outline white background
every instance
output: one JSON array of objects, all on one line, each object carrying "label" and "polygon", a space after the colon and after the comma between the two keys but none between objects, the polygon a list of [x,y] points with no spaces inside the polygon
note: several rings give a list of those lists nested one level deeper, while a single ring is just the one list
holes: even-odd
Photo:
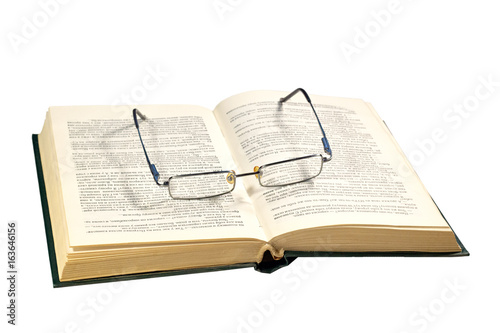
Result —
[{"label": "white background", "polygon": [[[7,286],[3,277],[0,292],[1,326],[9,332],[128,332],[147,331],[260,332],[283,331],[356,332],[445,332],[498,331],[499,298],[498,247],[499,217],[498,136],[500,99],[499,42],[500,21],[493,1],[401,1],[394,7],[389,0],[348,2],[292,1],[72,1],[43,9],[48,0],[2,1],[0,12],[1,32],[1,103],[2,111],[1,144],[1,256],[6,268],[6,223],[12,219],[18,222],[18,326],[12,327],[6,323]],[[299,259],[290,266],[267,276],[248,269],[131,281],[126,284],[106,284],[54,289],[52,285],[30,134],[40,132],[48,106],[127,103],[122,96],[135,93],[135,102],[147,104],[195,104],[213,108],[221,99],[246,90],[265,89],[290,91],[300,86],[312,94],[361,98],[372,103],[413,163],[422,180],[472,256],[463,258],[355,258]],[[164,72],[153,89],[140,88],[149,70]],[[469,111],[459,118],[448,109],[465,104]],[[349,45],[357,52],[346,56],[341,49]],[[214,4],[231,6],[223,12],[215,10]],[[440,142],[429,143],[436,130]],[[480,82],[488,78],[495,83],[489,87]]]}]

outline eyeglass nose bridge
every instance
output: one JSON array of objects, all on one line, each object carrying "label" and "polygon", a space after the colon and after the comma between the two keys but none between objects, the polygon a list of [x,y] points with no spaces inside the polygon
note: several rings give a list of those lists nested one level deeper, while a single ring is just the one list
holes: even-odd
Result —
[{"label": "eyeglass nose bridge", "polygon": [[248,176],[255,175],[256,178],[259,179],[261,173],[259,165],[254,167],[254,172],[245,173],[241,174],[235,174],[236,177],[244,177]]}]

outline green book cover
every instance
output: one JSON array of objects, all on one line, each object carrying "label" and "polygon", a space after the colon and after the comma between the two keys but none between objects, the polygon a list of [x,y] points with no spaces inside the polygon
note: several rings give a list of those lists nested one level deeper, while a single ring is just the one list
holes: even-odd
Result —
[{"label": "green book cover", "polygon": [[285,251],[284,257],[279,260],[274,260],[269,252],[265,252],[262,262],[258,263],[245,263],[222,266],[199,268],[193,269],[149,272],[136,274],[131,274],[71,281],[60,281],[59,278],[51,223],[40,156],[38,141],[38,135],[33,134],[32,137],[41,201],[50,264],[53,284],[54,287],[60,287],[127,280],[196,273],[211,272],[240,268],[253,267],[257,271],[265,273],[271,273],[291,263],[298,257],[313,257],[317,256],[326,257],[386,257],[390,256],[419,257],[439,257],[448,256],[452,257],[463,256],[468,256],[469,253],[455,234],[456,239],[458,244],[461,248],[461,252],[447,253],[411,252],[320,252]]}]

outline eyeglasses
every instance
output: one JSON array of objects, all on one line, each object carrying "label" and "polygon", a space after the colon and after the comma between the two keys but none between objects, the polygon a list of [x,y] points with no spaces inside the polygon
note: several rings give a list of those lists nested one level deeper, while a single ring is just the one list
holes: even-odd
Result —
[{"label": "eyeglasses", "polygon": [[314,154],[270,163],[255,167],[253,172],[238,174],[233,170],[217,171],[189,174],[176,175],[169,177],[167,181],[162,182],[159,180],[160,176],[155,165],[151,163],[144,145],[139,126],[138,115],[143,121],[148,119],[137,109],[133,109],[133,115],[134,121],[145,156],[151,172],[157,185],[167,187],[170,195],[174,199],[200,199],[214,197],[229,193],[234,190],[236,183],[236,178],[254,175],[258,178],[260,185],[264,187],[279,187],[304,182],[316,177],[321,173],[324,163],[332,160],[332,152],[320,121],[309,96],[303,88],[298,88],[285,97],[279,100],[279,104],[285,103],[296,94],[301,92],[311,107],[323,136],[321,140],[323,145],[324,151],[328,156],[326,157],[321,154]]}]

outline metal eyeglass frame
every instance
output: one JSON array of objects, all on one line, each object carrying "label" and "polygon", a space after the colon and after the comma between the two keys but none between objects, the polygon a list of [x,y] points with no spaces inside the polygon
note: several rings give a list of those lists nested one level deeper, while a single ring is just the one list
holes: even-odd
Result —
[{"label": "metal eyeglass frame", "polygon": [[[198,173],[177,175],[169,177],[167,181],[161,182],[159,181],[160,175],[155,165],[150,162],[140,131],[137,116],[144,120],[148,118],[137,109],[133,108],[133,114],[134,122],[137,129],[140,141],[150,170],[157,185],[169,187],[169,193],[172,198],[177,199],[201,199],[219,196],[229,193],[234,190],[236,182],[236,178],[254,175],[258,178],[260,186],[267,187],[280,187],[303,182],[316,177],[321,173],[322,169],[323,163],[330,161],[332,158],[332,152],[325,133],[318,116],[310,99],[306,91],[302,88],[298,88],[286,96],[278,101],[281,104],[287,101],[299,92],[303,94],[313,111],[323,137],[321,140],[323,145],[324,151],[328,156],[327,158],[321,154],[314,154],[265,164],[259,167],[255,167],[253,172],[238,174],[231,170],[217,171]],[[176,198],[171,194],[169,184],[172,179],[190,176],[198,176],[222,173],[228,174],[228,177],[235,177],[232,180],[233,187],[229,190],[223,193],[203,197],[187,198]],[[261,181],[261,169],[266,167],[313,157],[316,156],[321,156],[321,168],[317,175],[309,178],[283,185],[263,185]]]}]

